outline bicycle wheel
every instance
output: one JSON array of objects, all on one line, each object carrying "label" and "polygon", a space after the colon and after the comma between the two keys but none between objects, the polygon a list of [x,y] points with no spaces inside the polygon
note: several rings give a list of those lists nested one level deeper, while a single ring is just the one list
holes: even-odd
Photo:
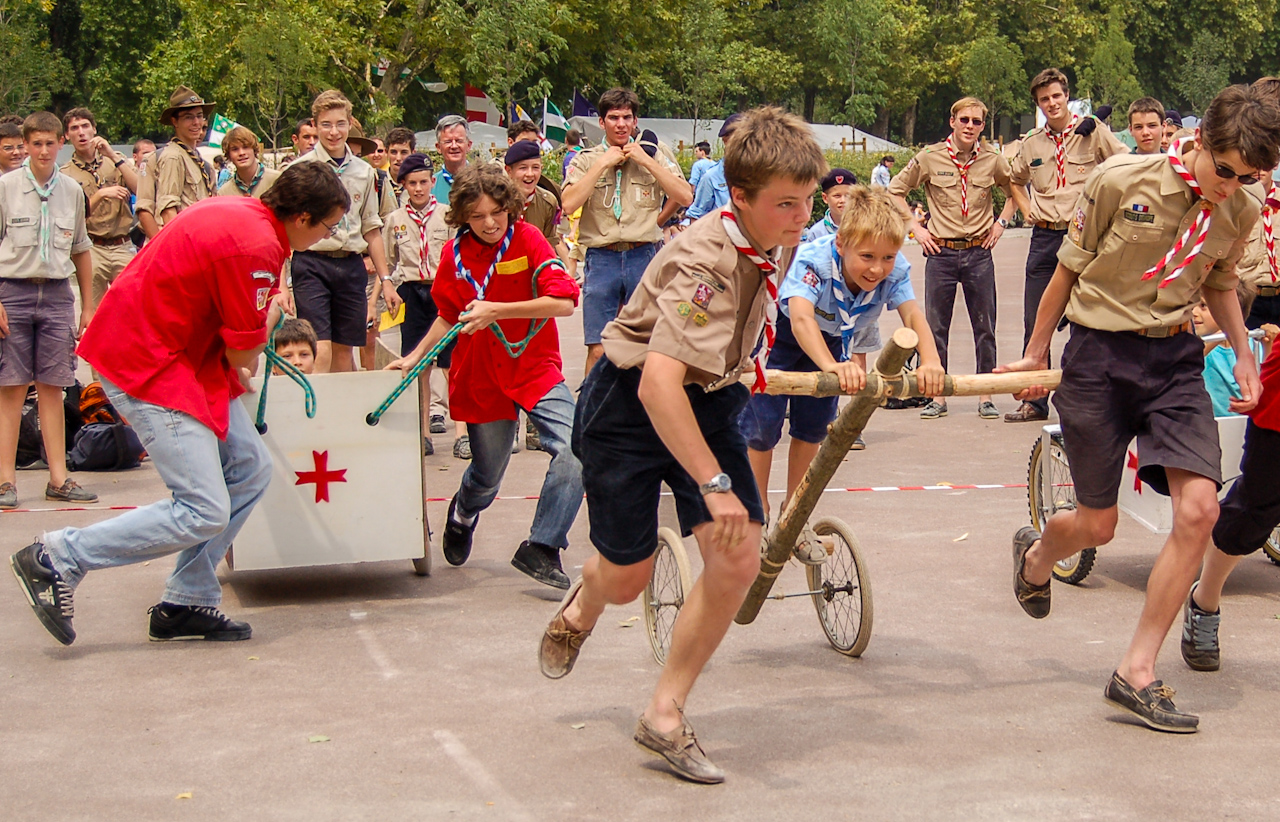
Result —
[{"label": "bicycle wheel", "polygon": [[651,578],[644,591],[644,606],[645,622],[654,659],[660,665],[664,665],[669,650],[674,623],[691,589],[693,581],[687,553],[682,539],[673,529],[663,527],[658,530],[658,546],[655,556]]},{"label": "bicycle wheel", "polygon": [[1264,552],[1271,562],[1280,566],[1280,527],[1276,527],[1272,532],[1263,547]]},{"label": "bicycle wheel", "polygon": [[[1060,434],[1051,434],[1048,449],[1046,454],[1043,438],[1037,439],[1031,451],[1028,470],[1028,502],[1032,525],[1041,533],[1050,516],[1060,510],[1073,510],[1076,506],[1073,482]],[[1055,579],[1070,584],[1077,584],[1085,579],[1091,571],[1096,557],[1096,548],[1088,548],[1055,563],[1052,573]]]},{"label": "bicycle wheel", "polygon": [[822,565],[806,565],[806,573],[814,604],[822,628],[833,648],[846,656],[859,657],[870,641],[873,619],[873,602],[869,579],[858,541],[847,524],[838,518],[824,517],[815,523],[812,530],[820,537],[830,537],[829,557]]}]

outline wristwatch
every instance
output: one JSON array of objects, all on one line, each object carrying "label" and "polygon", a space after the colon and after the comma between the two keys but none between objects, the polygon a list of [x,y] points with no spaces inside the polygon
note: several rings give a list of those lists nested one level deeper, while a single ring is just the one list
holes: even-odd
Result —
[{"label": "wristwatch", "polygon": [[1003,218],[998,218],[997,223],[1003,228],[1007,228],[1009,224],[1009,221]]},{"label": "wristwatch", "polygon": [[732,488],[731,478],[725,473],[721,472],[713,477],[711,480],[699,487],[700,492],[704,496],[714,493],[728,493]]}]

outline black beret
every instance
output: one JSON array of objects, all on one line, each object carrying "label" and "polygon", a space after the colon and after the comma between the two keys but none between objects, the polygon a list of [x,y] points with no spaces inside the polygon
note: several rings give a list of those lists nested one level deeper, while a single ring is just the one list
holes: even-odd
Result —
[{"label": "black beret", "polygon": [[638,141],[644,151],[651,157],[656,157],[658,150],[658,139],[655,133],[650,130],[644,130],[641,134]]},{"label": "black beret", "polygon": [[434,173],[433,163],[431,159],[428,155],[421,153],[412,153],[402,161],[398,171],[396,180],[397,184],[402,184],[409,174],[420,171],[426,171]]},{"label": "black beret", "polygon": [[734,113],[725,119],[718,133],[718,137],[723,140],[727,135],[731,133],[736,126],[737,121],[742,117],[742,113]]},{"label": "black beret", "polygon": [[541,157],[541,149],[537,142],[530,140],[519,140],[509,147],[505,155],[504,164],[509,167],[526,160]]},{"label": "black beret", "polygon": [[841,185],[856,185],[858,181],[856,177],[851,171],[841,168],[836,168],[829,171],[821,180],[821,189],[824,193],[834,186]]},{"label": "black beret", "polygon": [[1171,122],[1180,127],[1182,126],[1182,117],[1179,112],[1172,110],[1166,110],[1164,117],[1165,122]]}]

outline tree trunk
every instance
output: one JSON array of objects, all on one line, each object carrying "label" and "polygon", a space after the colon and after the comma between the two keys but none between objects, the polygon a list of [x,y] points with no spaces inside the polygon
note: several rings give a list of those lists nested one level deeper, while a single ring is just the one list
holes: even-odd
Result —
[{"label": "tree trunk", "polygon": [[876,118],[869,130],[871,134],[882,139],[887,138],[890,118],[890,113],[887,107],[883,106],[878,106]]},{"label": "tree trunk", "polygon": [[806,121],[812,123],[814,119],[814,113],[817,89],[814,87],[808,86],[803,89],[804,100],[803,105],[803,116]]},{"label": "tree trunk", "polygon": [[903,137],[905,145],[914,145],[916,141],[914,137],[918,106],[918,101],[912,103],[911,107],[906,111],[903,117]]}]

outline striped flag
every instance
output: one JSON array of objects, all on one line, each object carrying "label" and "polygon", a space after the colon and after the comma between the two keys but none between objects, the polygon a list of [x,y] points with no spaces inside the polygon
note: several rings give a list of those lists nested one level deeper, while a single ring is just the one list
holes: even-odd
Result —
[{"label": "striped flag", "polygon": [[558,143],[564,143],[569,129],[568,123],[559,109],[546,98],[544,98],[543,133],[546,139]]},{"label": "striped flag", "polygon": [[226,134],[239,125],[239,124],[219,114],[215,113],[211,124],[207,142],[210,147],[220,147]]},{"label": "striped flag", "polygon": [[466,119],[470,122],[478,122],[498,126],[502,125],[502,118],[501,113],[488,96],[469,84],[464,84],[464,90],[466,101]]}]

